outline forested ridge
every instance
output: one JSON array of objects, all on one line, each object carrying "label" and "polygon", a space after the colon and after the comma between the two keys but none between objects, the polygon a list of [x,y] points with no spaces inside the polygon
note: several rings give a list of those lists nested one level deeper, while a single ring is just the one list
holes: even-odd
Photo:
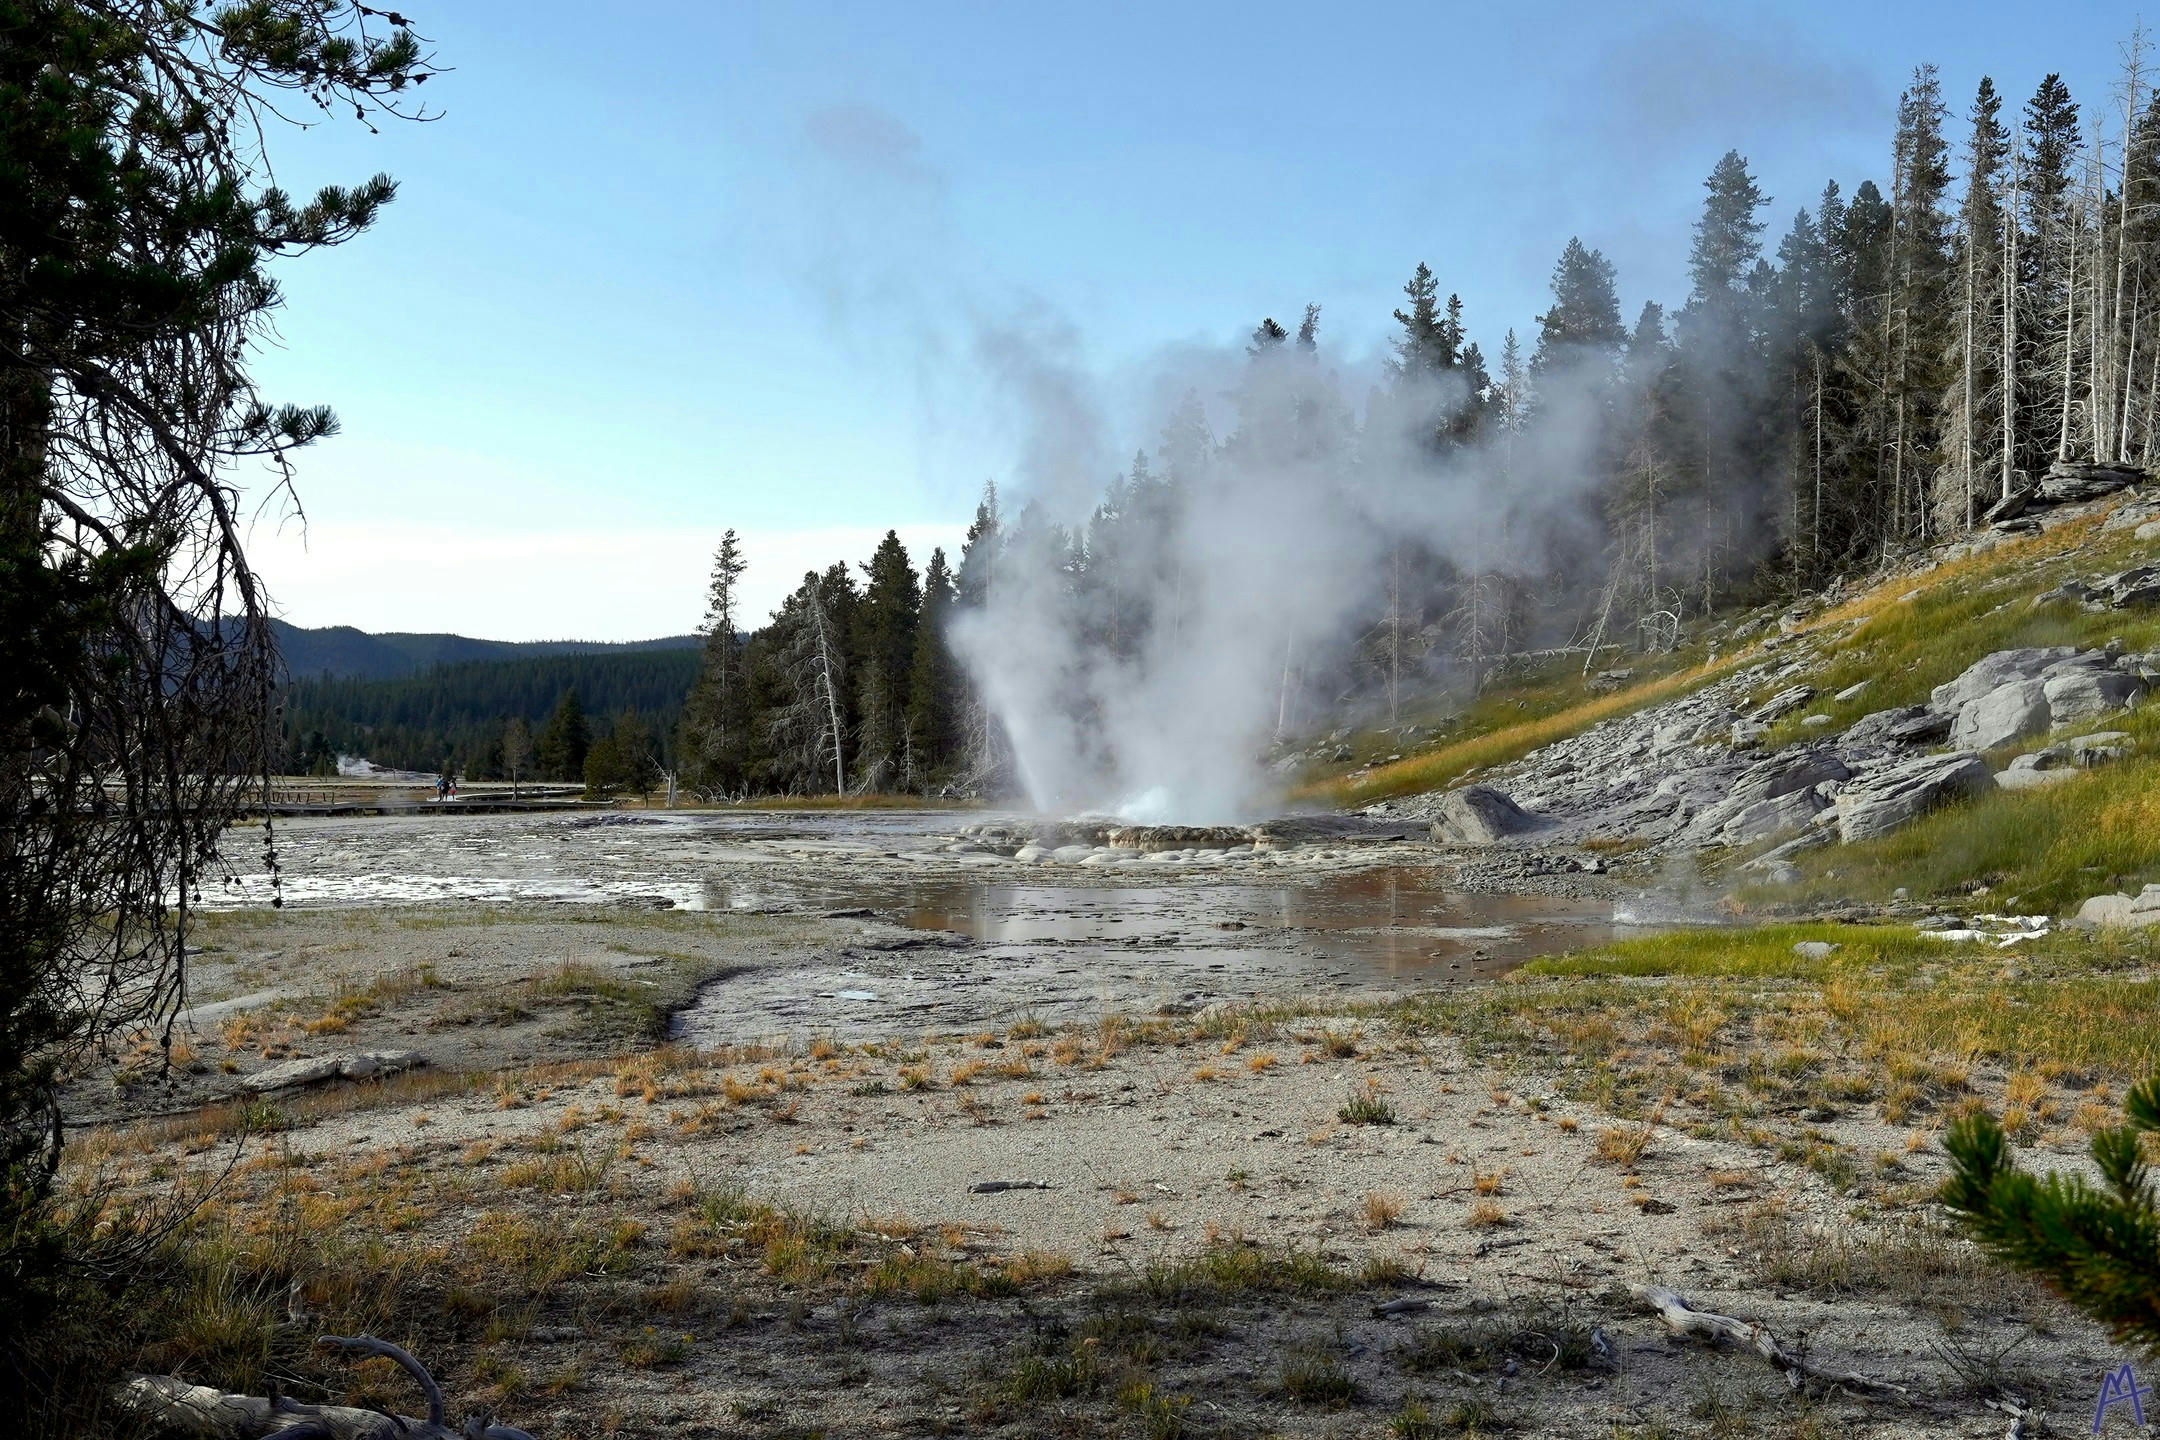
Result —
[{"label": "forested ridge", "polygon": [[[503,744],[510,725],[521,722],[532,735],[520,778],[582,780],[592,738],[639,731],[641,750],[660,766],[700,660],[695,648],[667,648],[453,663],[399,678],[295,678],[281,691],[289,773],[331,774],[340,756],[364,757],[381,766],[489,779],[510,778]],[[551,749],[544,745],[552,722],[560,736]],[[583,728],[583,739],[575,735],[569,712]]]},{"label": "forested ridge", "polygon": [[271,629],[287,673],[298,680],[328,675],[341,678],[384,679],[408,676],[436,666],[479,661],[524,659],[559,655],[624,653],[647,650],[695,648],[699,637],[685,635],[630,642],[597,642],[568,640],[496,641],[444,633],[366,632],[350,626],[306,628],[273,619]]},{"label": "forested ridge", "polygon": [[[1990,509],[2067,462],[2142,468],[2152,456],[2160,367],[2160,106],[2142,33],[2131,36],[2113,94],[2083,105],[2053,73],[2016,107],[1986,78],[1955,112],[1932,65],[1917,68],[1900,99],[1884,180],[1830,181],[1773,237],[1764,194],[1743,155],[1728,151],[1710,170],[1688,257],[1689,294],[1623,315],[1614,265],[1582,238],[1569,239],[1553,268],[1551,301],[1526,341],[1510,328],[1490,353],[1472,338],[1464,304],[1422,263],[1406,283],[1388,384],[1356,408],[1334,391],[1315,304],[1295,332],[1269,317],[1253,330],[1230,433],[1215,435],[1201,397],[1192,395],[1079,526],[1062,525],[1030,505],[1009,516],[989,489],[956,565],[938,552],[921,576],[891,534],[867,564],[810,574],[767,626],[742,636],[732,597],[743,566],[731,532],[715,567],[703,669],[685,712],[677,757],[688,782],[711,795],[999,784],[1012,754],[948,644],[955,621],[983,610],[996,586],[1047,587],[1066,628],[1102,658],[1131,657],[1180,621],[1185,564],[1173,542],[1207,474],[1264,452],[1301,456],[1326,485],[1371,485],[1375,455],[1409,441],[1415,464],[1385,481],[1405,488],[1470,474],[1488,544],[1441,546],[1407,531],[1390,539],[1376,599],[1317,654],[1284,641],[1278,731],[1350,713],[1394,721],[1407,690],[1477,686],[1496,662],[1532,646],[1663,643],[1722,604],[1808,592],[1987,524]],[[1076,693],[1068,720],[1085,727],[1092,698]]]}]

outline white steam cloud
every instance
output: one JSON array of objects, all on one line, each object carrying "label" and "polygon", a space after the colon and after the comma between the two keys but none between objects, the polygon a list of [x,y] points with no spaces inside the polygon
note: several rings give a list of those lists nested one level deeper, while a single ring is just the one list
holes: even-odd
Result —
[{"label": "white steam cloud", "polygon": [[[947,178],[900,117],[854,103],[806,116],[799,180],[799,224],[773,232],[852,348],[913,352],[924,474],[942,484],[986,452],[1014,457],[1000,472],[1004,545],[995,562],[961,578],[972,604],[955,614],[953,642],[1033,804],[1047,814],[1105,810],[1137,820],[1202,824],[1257,819],[1283,800],[1262,759],[1279,727],[1333,712],[1345,691],[1373,691],[1374,624],[1385,624],[1391,582],[1419,598],[1465,593],[1464,576],[1549,579],[1602,542],[1587,501],[1609,393],[1540,375],[1538,424],[1470,447],[1438,447],[1433,437],[1469,400],[1459,379],[1397,379],[1372,359],[1348,359],[1289,339],[1274,347],[1181,348],[1109,377],[1089,368],[1074,328],[1031,297],[1012,295],[979,265],[949,205]],[[1139,487],[1105,487],[1144,447],[1154,477]],[[1426,631],[1449,620],[1426,612],[1411,621]],[[1405,637],[1415,666],[1424,635]]]},{"label": "white steam cloud", "polygon": [[[1470,575],[1539,576],[1588,529],[1585,501],[1603,396],[1546,379],[1535,431],[1491,434],[1481,446],[1443,449],[1432,440],[1469,398],[1454,378],[1383,380],[1356,406],[1322,352],[1289,341],[1251,355],[1233,349],[1166,362],[1151,392],[1178,399],[1157,407],[1152,483],[1102,488],[1132,444],[1112,444],[1097,388],[1060,339],[1005,330],[986,335],[977,353],[1020,419],[1019,462],[1004,516],[1005,545],[983,586],[981,604],[956,616],[953,645],[1008,741],[1020,785],[1043,813],[1107,812],[1141,823],[1232,824],[1274,813],[1284,797],[1262,759],[1283,721],[1333,705],[1311,687],[1344,682],[1346,657],[1388,620],[1390,585],[1408,564],[1453,566],[1458,594]],[[1082,581],[1073,549],[1093,538]],[[1212,425],[1198,396],[1216,399]]]}]

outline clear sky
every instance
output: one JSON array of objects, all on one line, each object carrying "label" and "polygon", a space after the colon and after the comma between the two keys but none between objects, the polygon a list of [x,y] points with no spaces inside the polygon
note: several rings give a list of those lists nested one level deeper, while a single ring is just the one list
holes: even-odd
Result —
[{"label": "clear sky", "polygon": [[956,546],[984,480],[1011,476],[1019,437],[985,370],[983,333],[1023,333],[1087,375],[1123,451],[1152,442],[1147,378],[1164,355],[1237,344],[1263,314],[1294,324],[1307,300],[1324,305],[1323,340],[1346,366],[1371,365],[1385,344],[1401,282],[1420,259],[1465,300],[1470,331],[1493,356],[1507,327],[1531,334],[1553,261],[1571,234],[1615,261],[1626,307],[1684,299],[1686,239],[1711,164],[1738,147],[1773,198],[1769,243],[1828,180],[1885,179],[1897,95],[1917,62],[1940,65],[1957,145],[1974,84],[1990,73],[2015,107],[2054,69],[2089,111],[2107,105],[2131,6],[2093,3],[1461,4],[771,4],[412,0],[418,28],[450,71],[421,92],[438,120],[367,130],[339,120],[270,136],[281,182],[293,190],[388,170],[402,189],[376,230],[346,248],[286,263],[279,342],[259,368],[273,399],[333,403],[345,429],[302,457],[307,527],[258,525],[258,558],[290,620],[513,637],[639,638],[693,627],[712,544],[731,525],[748,541],[754,622],[811,566],[861,558],[894,525],[923,562],[932,543]]}]

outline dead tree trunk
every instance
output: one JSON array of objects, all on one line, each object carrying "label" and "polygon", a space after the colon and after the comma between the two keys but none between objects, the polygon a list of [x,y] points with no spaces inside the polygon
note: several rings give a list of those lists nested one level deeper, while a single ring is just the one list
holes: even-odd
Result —
[{"label": "dead tree trunk", "polygon": [[324,1336],[316,1343],[351,1353],[389,1357],[407,1371],[421,1389],[429,1410],[425,1420],[352,1407],[307,1405],[273,1393],[265,1397],[228,1393],[170,1376],[137,1375],[118,1385],[109,1397],[116,1411],[146,1434],[186,1440],[263,1440],[274,1435],[282,1440],[534,1440],[526,1431],[493,1423],[493,1416],[477,1415],[454,1427],[446,1423],[441,1390],[423,1364],[399,1347],[373,1338]]}]

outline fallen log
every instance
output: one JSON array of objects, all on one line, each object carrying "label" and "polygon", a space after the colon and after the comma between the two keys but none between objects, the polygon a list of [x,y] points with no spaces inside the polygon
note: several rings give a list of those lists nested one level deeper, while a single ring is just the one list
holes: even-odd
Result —
[{"label": "fallen log", "polygon": [[1750,1348],[1784,1373],[1790,1390],[1799,1392],[1809,1380],[1866,1394],[1894,1396],[1906,1400],[1911,1399],[1908,1388],[1853,1372],[1832,1370],[1817,1366],[1785,1348],[1765,1326],[1697,1309],[1669,1287],[1637,1284],[1630,1288],[1636,1298],[1657,1312],[1676,1335],[1697,1334],[1714,1341],[1727,1341]]},{"label": "fallen log", "polygon": [[444,1399],[433,1377],[417,1359],[398,1346],[370,1337],[322,1336],[316,1343],[351,1353],[388,1357],[408,1372],[421,1389],[429,1411],[425,1420],[362,1408],[304,1404],[273,1392],[265,1397],[237,1394],[190,1383],[175,1376],[139,1375],[128,1377],[111,1395],[115,1408],[149,1435],[175,1437],[179,1440],[262,1440],[273,1435],[281,1440],[534,1440],[526,1431],[493,1423],[492,1415],[476,1415],[454,1429],[444,1422]]},{"label": "fallen log", "polygon": [[1411,1298],[1399,1298],[1370,1306],[1370,1312],[1373,1317],[1380,1318],[1427,1311],[1431,1309],[1434,1302],[1429,1299]]}]

